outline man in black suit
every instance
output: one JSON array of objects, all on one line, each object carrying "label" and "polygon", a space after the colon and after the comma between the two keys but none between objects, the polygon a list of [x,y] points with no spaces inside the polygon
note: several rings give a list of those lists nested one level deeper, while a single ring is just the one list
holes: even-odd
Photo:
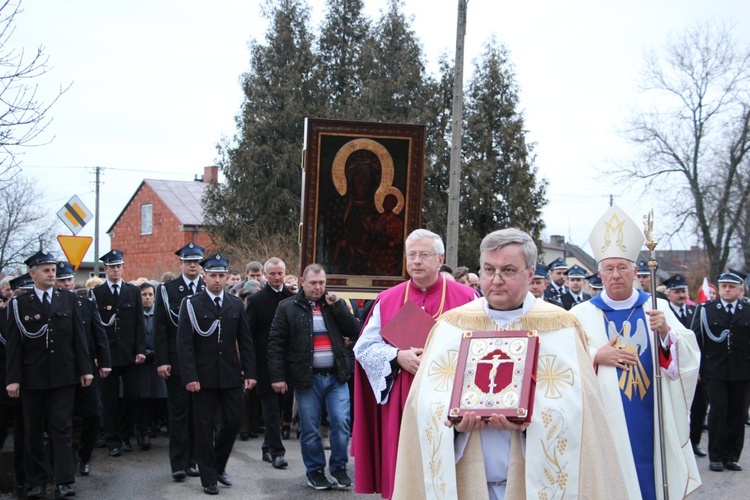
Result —
[{"label": "man in black suit", "polygon": [[[77,452],[78,456],[78,473],[84,477],[90,474],[90,462],[99,428],[101,413],[99,397],[99,379],[107,377],[111,371],[111,361],[106,333],[93,299],[77,296],[77,302],[80,312],[89,351],[89,359],[92,367],[94,378],[91,384],[86,387],[76,387],[74,411],[81,419],[81,427],[80,438]],[[75,292],[75,279],[73,267],[61,261],[57,264],[55,286]]]},{"label": "man in black suit", "polygon": [[544,301],[563,307],[562,301],[562,297],[567,291],[565,284],[568,267],[567,263],[561,258],[557,258],[547,265],[549,273],[550,279],[549,283],[543,294]]},{"label": "man in black suit", "polygon": [[12,297],[33,288],[33,281],[27,273],[15,278],[11,276],[7,282],[10,290],[6,300],[0,307],[0,452],[7,436],[7,431],[11,418],[14,423],[13,443],[14,455],[13,463],[17,487],[22,487],[25,483],[24,463],[23,458],[24,437],[23,414],[20,398],[11,398],[5,389],[6,385],[5,377],[6,371],[6,345],[8,312],[7,305]]},{"label": "man in black suit", "polygon": [[168,400],[169,430],[169,454],[172,477],[177,481],[181,481],[187,476],[198,477],[198,472],[192,447],[193,428],[190,393],[186,390],[177,354],[177,337],[180,306],[184,298],[205,290],[205,283],[200,274],[201,270],[200,263],[204,256],[204,249],[191,242],[174,253],[180,258],[181,275],[176,278],[161,285],[156,290],[153,325],[155,340],[155,349],[154,354],[158,374],[166,380]]},{"label": "man in black suit", "polygon": [[561,297],[561,301],[565,309],[569,310],[575,305],[590,299],[591,297],[589,294],[583,291],[585,280],[588,273],[585,269],[575,264],[566,271],[567,279],[567,290]]},{"label": "man in black suit", "polygon": [[[193,400],[195,454],[198,462],[202,486],[206,494],[218,495],[217,481],[226,486],[232,484],[225,470],[243,416],[242,388],[250,389],[256,385],[255,353],[242,301],[239,297],[223,292],[228,276],[228,260],[218,254],[201,262],[205,273],[206,287],[204,291],[184,299],[179,314],[177,347],[182,379]],[[222,409],[222,424],[214,440],[215,415],[218,407]]]},{"label": "man in black suit", "polygon": [[739,461],[744,441],[745,398],[750,384],[750,308],[742,299],[746,276],[738,271],[729,269],[719,277],[719,299],[706,302],[697,308],[690,328],[695,332],[702,353],[700,374],[709,395],[708,428],[710,469],[717,472],[726,469],[737,471],[742,470]]},{"label": "man in black suit", "polygon": [[271,385],[268,368],[267,350],[270,330],[277,307],[279,302],[294,295],[284,286],[285,264],[280,258],[272,257],[264,264],[264,274],[267,281],[265,286],[259,291],[248,298],[246,311],[255,348],[258,371],[258,383],[257,390],[260,397],[265,430],[262,448],[262,459],[272,464],[275,468],[280,469],[288,466],[285,456],[285,448],[282,443],[281,430],[281,410],[284,396],[275,392]]},{"label": "man in black suit", "polygon": [[[696,308],[687,303],[688,291],[687,279],[682,274],[675,274],[662,283],[667,289],[666,294],[670,307],[675,315],[686,328],[691,328]],[[700,445],[702,432],[708,406],[708,399],[703,381],[699,378],[690,411],[691,418],[690,425],[690,438],[694,454],[699,457],[706,457],[706,452]]]},{"label": "man in black suit", "polygon": [[[128,437],[133,430],[138,409],[140,385],[140,374],[136,366],[146,360],[145,328],[140,288],[122,281],[124,261],[122,251],[114,249],[101,257],[107,278],[104,283],[91,289],[91,295],[94,299],[107,333],[113,370],[108,378],[102,380],[105,440],[111,457],[119,457],[122,451],[133,451]],[[120,382],[122,382],[123,404],[119,402]]]},{"label": "man in black suit", "polygon": [[35,285],[33,290],[13,298],[9,304],[8,321],[6,389],[10,397],[17,398],[23,392],[22,402],[25,428],[24,463],[28,499],[46,496],[47,470],[43,433],[48,427],[54,458],[55,498],[76,495],[71,485],[75,480],[75,466],[72,460],[72,416],[76,383],[89,386],[93,379],[87,344],[75,294],[66,290],[55,289],[56,260],[50,252],[41,251],[25,261]]}]

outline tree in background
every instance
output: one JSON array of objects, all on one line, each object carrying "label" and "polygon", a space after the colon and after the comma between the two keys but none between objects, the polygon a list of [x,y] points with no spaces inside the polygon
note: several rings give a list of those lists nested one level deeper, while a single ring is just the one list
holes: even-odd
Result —
[{"label": "tree in background", "polygon": [[323,108],[324,117],[343,119],[361,120],[367,112],[363,107],[362,94],[363,88],[369,83],[367,75],[371,61],[365,56],[365,49],[371,42],[370,20],[362,12],[364,4],[362,0],[328,0],[326,13],[317,45],[318,66],[317,71],[321,89],[321,98],[327,103]]},{"label": "tree in background", "polygon": [[[299,166],[305,116],[427,125],[423,226],[444,235],[450,153],[450,123],[452,99],[452,65],[443,57],[438,81],[426,73],[421,46],[400,0],[390,0],[374,23],[362,13],[363,0],[327,0],[327,11],[317,40],[308,30],[310,12],[303,0],[269,0],[263,14],[272,21],[263,44],[251,43],[250,70],[243,77],[244,104],[237,121],[237,133],[231,142],[225,139],[219,146],[220,167],[227,182],[209,188],[204,198],[205,218],[214,235],[221,239],[224,253],[241,255],[248,248],[260,248],[264,241],[274,240],[296,249],[301,187]],[[479,240],[486,233],[510,223],[529,231],[537,238],[542,226],[540,215],[544,204],[545,183],[538,183],[523,128],[523,119],[516,109],[518,102],[516,85],[504,50],[491,43],[472,80],[474,94],[467,96],[474,118],[467,118],[465,134],[473,140],[464,147],[466,163],[462,196],[459,258],[468,265],[476,264]],[[497,115],[491,124],[486,123],[484,113]]]},{"label": "tree in background", "polygon": [[493,38],[487,43],[483,52],[475,62],[465,99],[466,103],[463,148],[462,186],[461,191],[459,262],[470,267],[478,264],[478,249],[482,238],[490,232],[503,227],[517,227],[527,232],[538,242],[543,225],[541,213],[545,204],[546,182],[537,180],[531,145],[526,142],[523,116],[518,110],[518,89],[506,49]]},{"label": "tree in background", "polygon": [[303,0],[272,0],[262,14],[271,22],[264,44],[253,42],[250,48],[250,70],[242,76],[244,103],[236,119],[237,131],[233,141],[223,140],[218,147],[220,158],[219,164],[226,183],[209,186],[204,201],[207,226],[227,245],[279,237],[290,240],[297,231],[301,188],[300,167],[304,117],[315,115],[320,106],[315,77],[315,59],[312,49],[314,39],[309,30],[309,9]]},{"label": "tree in background", "polygon": [[42,199],[42,194],[38,191],[34,180],[19,174],[9,180],[5,190],[0,198],[0,274],[17,274],[24,266],[23,261],[40,249],[48,247],[52,244],[57,245],[54,238],[56,222],[49,219],[48,212],[34,203],[34,200]]},{"label": "tree in background", "polygon": [[43,102],[37,97],[38,86],[32,82],[49,71],[48,57],[43,46],[39,46],[31,55],[12,47],[11,38],[15,28],[16,17],[20,12],[20,0],[16,2],[7,0],[0,2],[0,192],[12,185],[17,152],[20,147],[39,145],[36,141],[49,123],[48,111],[68,88],[61,88],[56,96],[48,103]]},{"label": "tree in background", "polygon": [[[679,220],[675,233],[685,227],[693,228],[703,242],[711,268],[711,276],[718,276],[726,266],[733,250],[737,249],[737,235],[750,193],[750,50],[739,48],[728,28],[703,22],[671,37],[662,52],[654,52],[647,57],[643,78],[643,87],[649,100],[646,109],[637,111],[630,121],[628,136],[640,149],[639,157],[623,172],[628,179],[646,180],[647,188],[667,201],[663,208]],[[746,238],[740,246],[746,246]]]}]

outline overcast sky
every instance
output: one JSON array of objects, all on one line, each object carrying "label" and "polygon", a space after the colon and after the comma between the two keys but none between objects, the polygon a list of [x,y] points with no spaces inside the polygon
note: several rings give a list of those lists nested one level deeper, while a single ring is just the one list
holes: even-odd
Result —
[{"label": "overcast sky", "polygon": [[[33,50],[42,45],[53,69],[39,81],[41,95],[49,97],[61,86],[72,85],[51,111],[52,122],[42,138],[50,144],[26,150],[21,158],[24,173],[37,179],[45,194],[43,206],[53,214],[73,195],[78,195],[90,209],[94,208],[93,166],[103,166],[100,254],[110,249],[105,233],[144,178],[191,180],[216,161],[216,142],[235,133],[234,120],[242,100],[239,78],[249,67],[248,41],[263,40],[267,25],[260,13],[261,0],[140,0],[118,1],[78,0],[25,0],[11,41],[15,47]],[[633,158],[633,150],[620,134],[629,111],[644,97],[636,90],[644,54],[663,45],[669,33],[707,19],[733,23],[736,37],[747,46],[750,42],[750,4],[745,0],[634,0],[616,3],[597,0],[511,2],[500,0],[470,0],[466,44],[466,81],[483,44],[493,35],[509,48],[520,89],[529,141],[535,142],[539,174],[549,181],[545,235],[559,234],[586,248],[591,227],[608,206],[610,195],[638,221],[652,203],[657,207],[657,233],[661,232],[658,203],[647,196],[635,201],[636,191],[622,197],[622,187],[598,175],[602,170]],[[454,57],[457,0],[404,0],[406,14],[414,15],[413,26],[423,45],[429,70],[435,70],[437,58],[443,51]],[[319,26],[324,13],[324,0],[311,0],[313,26]],[[366,1],[366,13],[375,18],[385,2]],[[659,247],[686,248],[697,241],[687,237]],[[79,235],[93,235],[93,220]],[[70,234],[61,223],[60,234]],[[93,259],[93,246],[86,259]]]}]

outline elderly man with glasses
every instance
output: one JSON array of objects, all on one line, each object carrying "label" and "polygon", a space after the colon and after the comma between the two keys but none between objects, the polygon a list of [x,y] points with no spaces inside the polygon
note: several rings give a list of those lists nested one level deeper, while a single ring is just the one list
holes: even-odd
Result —
[{"label": "elderly man with glasses", "polygon": [[[387,343],[381,335],[381,331],[407,301],[413,302],[436,319],[444,312],[473,300],[477,297],[476,291],[465,285],[445,279],[439,272],[444,260],[444,244],[438,235],[423,228],[412,232],[406,239],[406,266],[410,279],[380,294],[363,328],[360,338],[353,349],[360,367],[355,374],[355,417],[352,447],[355,460],[355,492],[360,493],[380,492],[384,498],[391,498],[396,465],[396,457],[403,406],[420,363],[422,348],[399,349]],[[411,325],[403,325],[407,331]]]}]

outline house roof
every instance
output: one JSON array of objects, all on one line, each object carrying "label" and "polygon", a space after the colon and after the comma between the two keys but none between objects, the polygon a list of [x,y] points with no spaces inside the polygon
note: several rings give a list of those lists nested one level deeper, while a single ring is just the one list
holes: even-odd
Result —
[{"label": "house roof", "polygon": [[203,182],[150,179],[144,179],[106,233],[111,232],[142,188],[144,184],[148,185],[174,215],[182,226],[203,226],[204,216],[201,200],[208,184]]}]

